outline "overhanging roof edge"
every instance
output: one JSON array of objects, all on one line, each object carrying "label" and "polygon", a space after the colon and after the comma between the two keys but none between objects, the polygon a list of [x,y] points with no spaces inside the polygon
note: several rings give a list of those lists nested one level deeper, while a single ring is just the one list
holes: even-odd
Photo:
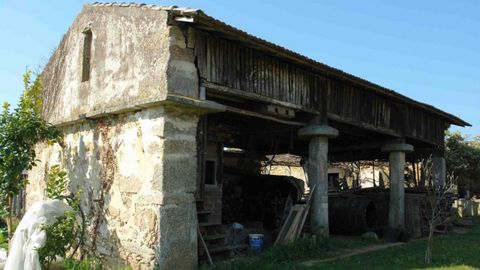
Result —
[{"label": "overhanging roof edge", "polygon": [[[194,24],[209,26],[217,31],[222,33],[235,39],[238,39],[251,44],[261,45],[272,50],[278,51],[281,55],[301,64],[314,65],[310,68],[318,69],[331,75],[342,78],[371,89],[380,93],[386,95],[431,112],[441,116],[446,119],[452,124],[465,127],[472,125],[458,117],[425,103],[420,102],[392,90],[356,76],[327,65],[278,45],[255,36],[225,23],[206,14],[200,10],[195,10],[189,14],[185,12],[181,12],[180,16],[190,16],[195,17]],[[169,12],[177,13],[174,9]]]}]

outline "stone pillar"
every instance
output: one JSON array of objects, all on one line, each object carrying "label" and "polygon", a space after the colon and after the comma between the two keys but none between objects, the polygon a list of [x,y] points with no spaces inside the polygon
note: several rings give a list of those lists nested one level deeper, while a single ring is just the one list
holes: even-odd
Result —
[{"label": "stone pillar", "polygon": [[409,152],[413,152],[413,146],[408,144],[400,143],[388,144],[382,148],[382,152],[389,152],[390,189],[389,221],[389,226],[392,228],[405,228],[405,189],[404,185],[405,163],[405,155]]},{"label": "stone pillar", "polygon": [[445,185],[446,181],[446,161],[444,157],[439,156],[436,156],[432,157],[432,171],[433,181],[435,185],[441,185],[441,186]]},{"label": "stone pillar", "polygon": [[338,137],[338,130],[326,125],[312,125],[300,129],[298,133],[299,137],[310,139],[309,148],[308,171],[308,176],[310,188],[316,186],[313,194],[311,208],[311,229],[314,234],[318,236],[328,236],[329,232],[328,199],[328,139]]},{"label": "stone pillar", "polygon": [[[156,147],[147,150],[155,164],[153,168],[153,183],[151,189],[156,191],[158,203],[158,226],[156,238],[158,242],[156,258],[156,265],[161,269],[197,269],[197,220],[194,193],[196,189],[196,173],[197,169],[196,150],[196,132],[198,116],[191,112],[177,107],[170,107],[162,109],[161,121],[163,125],[156,127],[150,132],[158,137]],[[147,135],[144,131],[143,138]],[[149,137],[150,140],[155,140]]]}]

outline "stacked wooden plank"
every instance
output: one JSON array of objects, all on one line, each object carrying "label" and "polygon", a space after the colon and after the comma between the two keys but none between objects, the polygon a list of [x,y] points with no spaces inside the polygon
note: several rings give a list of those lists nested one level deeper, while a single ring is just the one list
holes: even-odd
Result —
[{"label": "stacked wooden plank", "polygon": [[274,245],[291,242],[297,239],[301,234],[307,218],[310,209],[310,205],[312,196],[315,190],[315,186],[313,186],[308,197],[306,204],[297,204],[292,207],[284,223],[276,240]]}]

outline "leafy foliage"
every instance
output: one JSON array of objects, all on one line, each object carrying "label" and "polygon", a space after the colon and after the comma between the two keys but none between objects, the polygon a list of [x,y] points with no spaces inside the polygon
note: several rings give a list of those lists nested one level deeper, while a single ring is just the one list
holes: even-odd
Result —
[{"label": "leafy foliage", "polygon": [[55,142],[60,138],[60,134],[59,130],[45,122],[41,117],[41,101],[40,97],[42,89],[39,77],[31,81],[31,72],[28,71],[24,76],[24,84],[25,88],[19,104],[13,111],[8,103],[4,103],[3,110],[0,114],[0,217],[7,217],[10,237],[12,236],[11,223],[11,199],[25,187],[28,181],[22,177],[22,171],[31,169],[35,165],[36,157],[34,146],[39,142],[44,141]]},{"label": "leafy foliage", "polygon": [[75,228],[77,227],[76,216],[76,212],[70,211],[66,212],[64,216],[57,218],[57,221],[53,225],[44,227],[46,234],[46,245],[38,250],[39,257],[42,268],[46,270],[50,268],[51,263],[58,257],[66,257],[66,253],[74,243],[76,239],[76,232]]},{"label": "leafy foliage", "polygon": [[[53,261],[58,257],[66,258],[67,252],[76,244],[82,242],[82,224],[79,223],[77,217],[81,210],[80,207],[80,192],[75,196],[65,197],[69,205],[72,207],[73,211],[68,211],[62,216],[58,218],[54,224],[44,227],[46,235],[46,245],[38,250],[39,258],[42,269],[49,269]],[[51,168],[46,192],[49,199],[53,199],[58,198],[67,191],[68,180],[66,172],[57,165]]]},{"label": "leafy foliage", "polygon": [[93,257],[88,257],[82,260],[77,260],[70,258],[66,259],[64,263],[64,266],[65,270],[101,270],[103,269],[101,260],[99,258]]},{"label": "leafy foliage", "polygon": [[8,233],[6,229],[6,227],[2,227],[0,224],[0,248],[7,249],[8,249]]},{"label": "leafy foliage", "polygon": [[40,78],[38,75],[32,82],[31,76],[32,78],[32,72],[28,69],[23,76],[24,90],[23,94],[20,100],[20,104],[21,110],[28,111],[33,111],[37,115],[41,115],[42,109],[42,104],[43,104],[41,95],[43,90]]},{"label": "leafy foliage", "polygon": [[46,190],[46,194],[49,199],[53,199],[62,195],[64,195],[67,190],[67,182],[68,184],[67,173],[63,170],[61,169],[59,165],[55,165],[50,168],[49,178],[48,178]]},{"label": "leafy foliage", "polygon": [[455,175],[458,179],[458,183],[459,187],[465,187],[470,188],[473,183],[480,180],[480,140],[477,139],[469,144],[465,141],[465,137],[459,132],[448,132],[446,138],[446,152],[445,154],[447,167],[447,171],[451,174]]}]

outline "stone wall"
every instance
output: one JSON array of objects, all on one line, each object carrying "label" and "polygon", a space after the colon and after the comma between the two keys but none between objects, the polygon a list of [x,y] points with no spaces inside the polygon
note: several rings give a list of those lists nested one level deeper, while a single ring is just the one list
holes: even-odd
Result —
[{"label": "stone wall", "polygon": [[82,190],[82,207],[85,211],[89,222],[87,245],[107,260],[110,267],[114,268],[118,265],[129,265],[137,269],[152,269],[155,263],[180,269],[191,269],[196,263],[196,211],[194,201],[195,181],[196,159],[196,144],[195,140],[197,115],[160,107],[85,123],[64,128],[65,136],[61,146],[37,145],[37,151],[40,161],[30,174],[30,184],[27,189],[29,205],[44,198],[45,181],[50,167],[59,164],[67,170],[72,193]]},{"label": "stone wall", "polygon": [[[131,7],[102,7],[86,5],[67,32],[46,66],[42,74],[44,86],[44,117],[49,123],[62,124],[92,116],[104,114],[112,110],[128,110],[136,106],[165,100],[168,94],[178,94],[198,98],[198,81],[197,72],[194,62],[194,50],[187,38],[194,40],[195,36],[191,30],[168,25],[168,11]],[[91,30],[92,38],[90,69],[90,80],[82,81],[83,60],[85,37],[84,31]]]},{"label": "stone wall", "polygon": [[[194,199],[197,165],[196,131],[199,114],[205,113],[202,101],[198,99],[198,75],[194,60],[195,32],[190,28],[170,25],[168,8],[153,8],[86,5],[67,32],[42,73],[44,87],[43,102],[43,115],[45,119],[61,128],[64,134],[63,143],[56,145],[39,144],[36,148],[39,161],[29,174],[30,184],[27,189],[27,206],[44,198],[45,183],[51,166],[59,164],[68,172],[71,192],[82,190],[82,206],[89,220],[87,243],[90,249],[106,259],[108,267],[116,269],[118,265],[129,265],[136,269],[153,269],[157,264],[162,269],[197,269],[197,219]],[[92,32],[92,41],[89,80],[83,81],[85,30]],[[177,105],[172,104],[172,95]]]}]

